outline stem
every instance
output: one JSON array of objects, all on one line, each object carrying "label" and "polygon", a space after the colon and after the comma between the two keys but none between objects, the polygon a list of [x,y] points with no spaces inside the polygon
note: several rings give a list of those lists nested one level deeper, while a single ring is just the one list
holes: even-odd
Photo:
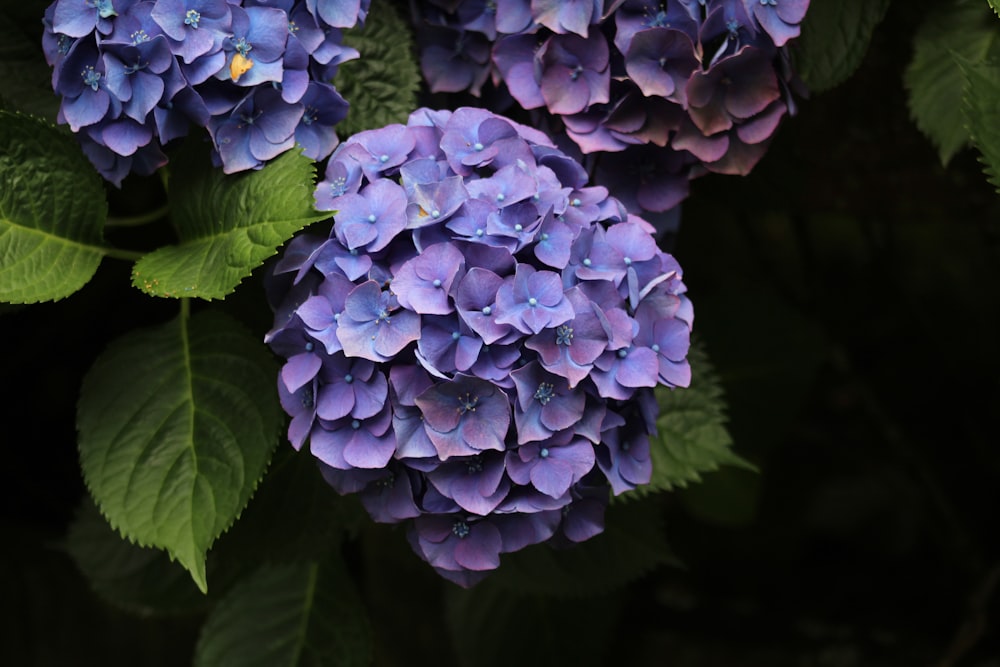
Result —
[{"label": "stem", "polygon": [[165,205],[153,210],[139,215],[119,217],[112,216],[107,219],[105,225],[107,227],[130,227],[143,225],[157,220],[166,216],[169,210],[169,205]]},{"label": "stem", "polygon": [[101,249],[105,256],[131,262],[136,261],[145,255],[145,253],[135,251],[106,247]]}]

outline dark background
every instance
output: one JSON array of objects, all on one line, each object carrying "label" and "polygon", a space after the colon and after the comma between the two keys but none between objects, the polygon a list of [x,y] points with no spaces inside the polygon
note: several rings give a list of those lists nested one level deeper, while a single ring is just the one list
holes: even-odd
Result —
[{"label": "dark background", "polygon": [[[578,599],[520,596],[512,603],[486,587],[480,598],[461,598],[412,555],[398,531],[369,526],[344,551],[356,572],[374,631],[376,665],[450,665],[480,650],[495,661],[693,666],[847,667],[860,666],[1000,667],[1000,448],[1000,338],[1000,200],[982,174],[974,150],[963,151],[946,169],[908,117],[901,81],[919,14],[897,1],[876,33],[862,67],[846,84],[802,102],[799,115],[785,122],[766,157],[748,178],[710,175],[693,182],[675,249],[696,307],[695,330],[719,372],[726,392],[736,451],[759,467],[758,474],[730,468],[706,476],[705,483],[659,498],[666,534],[681,567],[661,567],[614,593]],[[94,594],[61,545],[84,491],[76,456],[73,413],[81,378],[107,341],[131,329],[170,318],[174,310],[129,288],[128,265],[108,259],[85,290],[61,302],[0,309],[5,386],[2,413],[0,600],[5,619],[0,664],[187,665],[203,615],[139,618],[115,609]],[[455,618],[456,598],[498,611],[493,635],[470,635]],[[260,334],[269,326],[252,279],[226,304]],[[128,183],[129,200],[112,191],[112,209],[124,214],[161,196],[154,181]],[[120,245],[169,241],[117,232]],[[541,636],[560,654],[527,651]]]}]

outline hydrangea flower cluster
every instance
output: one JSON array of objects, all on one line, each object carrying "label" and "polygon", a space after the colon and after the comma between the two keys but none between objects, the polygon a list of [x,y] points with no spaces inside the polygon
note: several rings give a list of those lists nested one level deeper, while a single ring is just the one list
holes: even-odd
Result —
[{"label": "hydrangea flower cluster", "polygon": [[810,0],[465,0],[424,0],[423,5],[421,68],[433,91],[480,93],[486,82],[502,83],[523,109],[543,111],[553,136],[563,133],[584,154],[601,153],[594,180],[609,187],[630,210],[653,214],[669,210],[687,196],[689,180],[707,171],[745,175],[762,156],[781,118],[794,108],[790,88],[795,83],[785,45],[798,34]]},{"label": "hydrangea flower cluster", "polygon": [[347,104],[331,83],[339,64],[359,54],[341,43],[341,30],[365,19],[370,0],[57,0],[45,10],[43,43],[46,57],[53,69],[52,86],[61,99],[59,119],[77,133],[86,153],[104,177],[118,185],[130,171],[148,175],[168,161],[161,146],[187,133],[191,125],[207,128],[215,149],[214,156],[227,174],[257,168],[298,143],[311,158],[327,158],[338,142],[333,126],[347,114]]},{"label": "hydrangea flower cluster", "polygon": [[588,186],[587,172],[539,131],[477,108],[437,111],[424,108],[411,113],[408,122],[359,133],[337,147],[314,194],[318,208],[334,212],[330,234],[296,236],[276,264],[268,286],[277,319],[265,340],[285,361],[277,382],[282,404],[291,417],[288,436],[296,450],[308,445],[329,483],[342,493],[357,493],[376,522],[408,522],[413,549],[446,578],[468,586],[499,565],[499,556],[545,540],[574,544],[601,532],[608,497],[650,482],[650,442],[658,410],[654,386],[686,387],[691,377],[686,358],[693,315],[677,261],[656,246],[651,225],[632,214],[602,186]]}]

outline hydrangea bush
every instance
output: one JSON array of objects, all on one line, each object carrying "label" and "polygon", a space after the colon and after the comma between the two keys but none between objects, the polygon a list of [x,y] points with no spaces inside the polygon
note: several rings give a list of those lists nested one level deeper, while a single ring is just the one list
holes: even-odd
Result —
[{"label": "hydrangea bush", "polygon": [[553,2],[549,0],[423,0],[421,66],[432,90],[481,94],[488,84],[502,86],[522,109],[537,110],[535,122],[546,125],[566,149],[599,157],[595,178],[635,212],[663,214],[687,197],[689,180],[706,172],[747,174],[764,153],[781,119],[796,108],[791,91],[797,86],[786,47],[798,34],[810,0],[638,0]]},{"label": "hydrangea bush", "polygon": [[162,146],[187,134],[191,126],[207,129],[217,160],[227,174],[257,168],[298,144],[313,160],[326,158],[338,142],[334,126],[347,115],[348,105],[331,83],[340,64],[359,55],[342,44],[341,30],[364,21],[370,1],[286,0],[56,0],[45,12],[43,46],[52,71],[52,86],[61,99],[59,118],[78,136],[88,157],[105,178],[119,185],[127,173],[150,174],[168,162]]},{"label": "hydrangea bush", "polygon": [[691,379],[686,357],[693,314],[676,260],[657,248],[649,223],[632,215],[602,186],[591,186],[581,165],[556,148],[544,134],[481,109],[416,110],[405,124],[361,132],[338,147],[316,189],[317,208],[335,212],[330,235],[296,237],[275,268],[276,324],[267,337],[273,349],[287,359],[277,387],[291,420],[288,437],[297,449],[305,445],[322,464],[326,479],[342,493],[358,492],[374,520],[385,522],[409,521],[412,548],[445,576],[466,585],[499,565],[499,554],[546,540],[580,542],[600,532],[609,489],[617,495],[651,480],[650,439],[658,412],[654,386],[685,387]]},{"label": "hydrangea bush", "polygon": [[[35,493],[37,469],[85,484],[88,495],[70,525],[66,548],[99,596],[144,616],[181,612],[204,615],[195,665],[364,664],[372,652],[365,602],[412,596],[403,624],[417,635],[427,629],[411,616],[448,607],[457,644],[463,627],[479,628],[468,644],[528,636],[580,636],[578,618],[519,596],[618,592],[672,558],[661,522],[673,491],[724,465],[749,466],[731,450],[722,388],[701,344],[691,345],[693,311],[678,262],[657,244],[696,175],[748,173],[801,96],[796,71],[817,91],[840,84],[859,61],[890,0],[473,1],[259,0],[25,0],[0,7],[5,86],[0,96],[0,294],[12,350],[45,350],[45,355],[9,353],[9,385],[17,386],[14,425],[43,426],[54,446],[64,425],[77,442],[67,466],[65,447],[15,447],[19,457],[39,457],[37,466],[9,465],[21,494]],[[928,11],[906,76],[913,116],[946,160],[970,142],[980,150],[992,185],[1000,185],[996,112],[1000,81],[991,56],[996,17],[969,0]],[[688,273],[687,282],[725,293],[726,323],[742,318],[731,349],[779,355],[792,366],[782,327],[804,323],[781,314],[776,294],[745,294],[771,277],[745,274],[795,256],[791,232],[751,247],[728,235],[697,251],[713,275]],[[644,607],[617,618],[611,596],[584,620],[601,622],[600,639],[646,613]],[[795,185],[765,193],[756,181],[723,192],[740,206],[777,201]],[[129,262],[131,283],[94,278],[106,260]],[[469,665],[493,653],[471,645]]]}]

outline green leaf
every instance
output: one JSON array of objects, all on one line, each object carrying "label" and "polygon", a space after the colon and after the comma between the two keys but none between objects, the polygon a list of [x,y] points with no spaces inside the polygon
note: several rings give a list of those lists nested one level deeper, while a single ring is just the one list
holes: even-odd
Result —
[{"label": "green leaf", "polygon": [[975,64],[982,62],[992,50],[997,48],[997,38],[1000,34],[997,23],[980,0],[959,0],[929,12],[914,39],[914,56],[904,74],[904,84],[908,92],[908,103],[911,116],[919,129],[928,137],[937,149],[942,164],[946,165],[957,152],[968,144],[970,138],[964,120],[962,107],[955,101],[962,98],[966,80],[957,61],[962,60]]},{"label": "green leaf", "polygon": [[11,303],[31,303],[61,299],[77,291],[92,278],[103,257],[102,232],[107,215],[107,205],[101,180],[73,139],[43,121],[19,114],[0,111],[0,262],[0,301]]},{"label": "green leaf", "polygon": [[562,597],[589,596],[606,593],[622,587],[662,565],[680,566],[680,562],[672,552],[666,540],[660,508],[660,497],[652,496],[636,502],[611,504],[606,513],[604,532],[582,543],[566,548],[556,549],[545,543],[531,546],[521,551],[505,555],[500,568],[491,577],[498,584],[513,590]]},{"label": "green leaf", "polygon": [[689,483],[701,481],[701,474],[718,470],[722,464],[751,469],[754,468],[731,450],[732,440],[726,428],[725,402],[719,379],[703,348],[693,344],[688,356],[692,369],[692,379],[689,388],[671,389],[661,386],[656,389],[660,412],[657,422],[657,434],[651,438],[650,447],[653,471],[650,483],[623,494],[623,498],[640,496],[655,491],[669,491],[676,487],[685,488]]},{"label": "green leaf", "polygon": [[206,592],[205,554],[217,537],[232,524],[251,496],[266,468],[282,423],[274,382],[277,370],[272,358],[258,341],[230,318],[210,312],[189,318],[184,315],[165,325],[133,332],[116,341],[99,357],[84,379],[78,406],[79,449],[85,482],[104,515],[118,531],[140,545],[164,548],[189,571],[201,590]]},{"label": "green leaf", "polygon": [[960,61],[962,70],[967,81],[963,109],[972,142],[981,153],[980,161],[984,166],[984,171],[990,183],[1000,192],[1000,124],[1000,62],[993,61],[977,64]]},{"label": "green leaf", "polygon": [[405,123],[409,114],[417,107],[416,95],[422,79],[414,57],[410,24],[401,17],[393,3],[382,2],[377,11],[370,12],[363,26],[344,30],[342,43],[359,51],[360,58],[340,64],[333,84],[350,105],[347,117],[336,126],[338,135],[345,138],[361,131],[395,123]]},{"label": "green leaf", "polygon": [[184,150],[173,159],[169,184],[171,214],[181,241],[179,245],[160,248],[144,256],[135,264],[132,275],[133,285],[150,295],[164,297],[197,297],[210,300],[224,298],[296,232],[308,224],[329,217],[329,213],[318,213],[313,207],[314,169],[313,162],[298,151],[288,151],[260,170],[228,175],[212,166],[206,152],[189,140]]},{"label": "green leaf", "polygon": [[1000,17],[1000,0],[988,0],[990,6],[998,17]]},{"label": "green leaf", "polygon": [[890,4],[890,0],[812,0],[801,28],[801,36],[792,44],[796,54],[796,66],[799,74],[812,91],[821,92],[831,89],[849,78],[863,60],[875,28],[881,22]]},{"label": "green leaf", "polygon": [[207,619],[195,651],[194,663],[195,667],[282,667],[335,665],[345,667],[362,666],[371,663],[372,637],[365,611],[341,563],[325,562],[303,562],[264,567],[242,581],[223,598]]},{"label": "green leaf", "polygon": [[108,523],[90,499],[85,499],[69,529],[66,546],[69,553],[96,593],[108,602],[125,610],[143,616],[200,611],[206,607],[207,599],[193,583],[188,573],[161,550],[141,547],[124,540]]}]

